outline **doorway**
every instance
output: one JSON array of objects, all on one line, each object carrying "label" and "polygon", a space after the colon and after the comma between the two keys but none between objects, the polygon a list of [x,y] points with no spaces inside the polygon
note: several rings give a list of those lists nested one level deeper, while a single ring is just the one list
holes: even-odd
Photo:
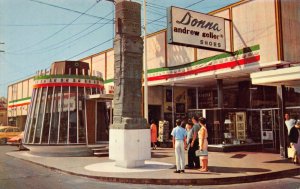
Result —
[{"label": "doorway", "polygon": [[149,105],[148,108],[148,122],[151,122],[151,120],[154,120],[157,126],[160,119],[161,121],[161,106],[159,105]]},{"label": "doorway", "polygon": [[261,109],[261,114],[260,112],[261,118],[261,142],[263,146],[263,150],[265,151],[279,153],[279,145],[280,147],[279,140],[279,123],[278,118],[279,110],[277,109]]},{"label": "doorway", "polygon": [[95,119],[96,131],[95,133],[96,143],[107,143],[109,140],[109,123],[110,125],[109,116],[110,112],[106,105],[106,102],[97,101],[96,104],[96,110],[95,115],[96,113]]}]

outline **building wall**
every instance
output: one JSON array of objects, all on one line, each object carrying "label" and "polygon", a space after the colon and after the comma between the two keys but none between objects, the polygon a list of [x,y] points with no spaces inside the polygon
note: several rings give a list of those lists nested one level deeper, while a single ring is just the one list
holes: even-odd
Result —
[{"label": "building wall", "polygon": [[149,104],[154,105],[162,105],[164,101],[163,100],[163,87],[159,86],[155,87],[149,87],[148,94],[148,100]]},{"label": "building wall", "polygon": [[285,1],[281,1],[281,7],[282,23],[283,45],[284,60],[286,61],[293,62],[299,62],[300,58],[300,52],[299,54],[300,44],[300,37],[299,33],[300,29],[300,1],[296,0],[283,0]]},{"label": "building wall", "polygon": [[274,64],[273,62],[278,60],[277,57],[277,51],[276,30],[275,7],[275,0],[258,0],[254,1],[250,1],[246,3],[232,8],[233,29],[234,43],[234,49],[237,50],[242,48],[260,44],[260,55],[261,57],[260,62],[260,66],[264,66]]},{"label": "building wall", "polygon": [[10,124],[14,124],[20,128],[24,128],[26,115],[27,115],[29,107],[33,84],[33,77],[26,79],[10,85],[8,87],[8,105],[7,112],[8,120]]},{"label": "building wall", "polygon": [[5,109],[1,110],[3,109],[0,109],[0,125],[7,125],[7,110]]},{"label": "building wall", "polygon": [[161,67],[165,67],[167,66],[166,57],[165,58],[166,52],[166,47],[167,45],[165,39],[166,31],[162,31],[151,36],[147,37],[147,61],[148,69],[151,69]]}]

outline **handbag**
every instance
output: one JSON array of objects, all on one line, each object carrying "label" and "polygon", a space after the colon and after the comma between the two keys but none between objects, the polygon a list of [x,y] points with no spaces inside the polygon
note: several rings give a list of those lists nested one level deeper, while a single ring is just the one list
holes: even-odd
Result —
[{"label": "handbag", "polygon": [[196,149],[195,154],[197,157],[202,156],[208,156],[208,151],[206,150],[197,150]]}]

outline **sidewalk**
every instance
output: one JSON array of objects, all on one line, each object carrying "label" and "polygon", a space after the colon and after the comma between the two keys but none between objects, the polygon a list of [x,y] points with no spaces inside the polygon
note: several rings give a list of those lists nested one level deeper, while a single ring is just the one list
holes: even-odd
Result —
[{"label": "sidewalk", "polygon": [[300,175],[300,166],[294,164],[289,160],[281,159],[279,154],[275,154],[256,152],[233,152],[229,153],[209,152],[209,172],[203,174],[197,170],[192,170],[186,169],[186,172],[178,174],[173,173],[175,166],[175,159],[173,149],[167,148],[160,148],[152,151],[152,159],[146,162],[148,165],[142,168],[131,169],[127,169],[114,166],[114,162],[105,157],[44,157],[31,155],[28,151],[9,152],[8,155],[35,163],[51,169],[58,170],[70,174],[93,178],[101,181],[146,184],[179,185],[207,185],[230,184],[253,182]]}]

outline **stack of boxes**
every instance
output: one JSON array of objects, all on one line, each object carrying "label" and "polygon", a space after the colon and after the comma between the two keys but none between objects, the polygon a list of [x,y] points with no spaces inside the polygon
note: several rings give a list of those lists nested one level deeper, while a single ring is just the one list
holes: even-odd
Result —
[{"label": "stack of boxes", "polygon": [[158,141],[161,142],[167,142],[169,139],[169,132],[170,134],[169,126],[169,122],[164,120],[165,121],[159,121],[159,132]]}]

